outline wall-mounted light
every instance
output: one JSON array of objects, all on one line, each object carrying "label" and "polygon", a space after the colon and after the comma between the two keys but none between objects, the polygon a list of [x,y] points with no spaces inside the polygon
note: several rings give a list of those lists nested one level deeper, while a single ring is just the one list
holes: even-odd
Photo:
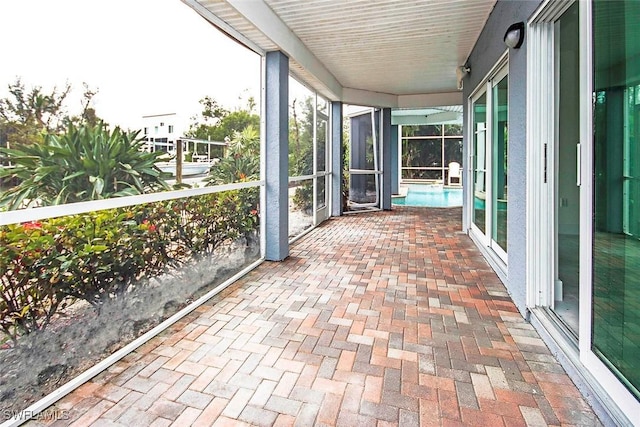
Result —
[{"label": "wall-mounted light", "polygon": [[457,86],[458,91],[463,89],[463,80],[465,76],[471,72],[470,66],[464,65],[456,68]]},{"label": "wall-mounted light", "polygon": [[504,36],[504,41],[506,45],[510,48],[516,49],[520,48],[524,40],[525,27],[524,22],[519,22],[511,25],[507,30]]}]

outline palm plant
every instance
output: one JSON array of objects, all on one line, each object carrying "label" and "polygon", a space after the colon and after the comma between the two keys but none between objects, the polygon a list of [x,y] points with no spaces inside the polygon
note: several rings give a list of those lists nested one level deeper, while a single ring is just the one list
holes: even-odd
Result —
[{"label": "palm plant", "polygon": [[13,168],[0,169],[0,178],[17,178],[20,184],[0,194],[0,206],[6,206],[10,209],[18,209],[27,202],[43,205],[52,205],[132,195],[153,191],[171,189],[165,180],[169,175],[162,172],[155,164],[162,153],[150,153],[142,150],[144,143],[138,136],[138,132],[125,132],[117,126],[112,132],[101,122],[94,125],[86,124],[76,125],[70,122],[64,134],[47,134],[44,144],[36,144],[18,149],[0,149],[0,153],[14,164]]},{"label": "palm plant", "polygon": [[258,158],[260,154],[260,144],[259,133],[257,129],[251,125],[249,125],[241,131],[236,131],[228,147],[228,154],[232,156],[245,156],[254,158]]},{"label": "palm plant", "polygon": [[252,126],[250,125],[240,132],[235,132],[233,139],[229,143],[227,155],[213,167],[207,180],[208,184],[213,185],[225,184],[235,182],[259,180],[260,166],[260,141],[259,132]]}]

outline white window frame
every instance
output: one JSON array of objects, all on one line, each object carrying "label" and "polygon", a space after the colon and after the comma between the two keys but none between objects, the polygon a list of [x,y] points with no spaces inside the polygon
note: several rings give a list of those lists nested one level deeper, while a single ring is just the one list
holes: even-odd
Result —
[{"label": "white window frame", "polygon": [[[413,126],[423,126],[421,125],[398,125],[398,151],[399,155],[398,162],[398,181],[399,185],[410,183],[417,181],[427,182],[426,183],[435,181],[436,184],[440,184],[446,186],[448,185],[448,175],[449,165],[446,161],[445,157],[446,151],[446,145],[448,141],[455,140],[459,141],[463,139],[463,135],[445,135],[445,128],[448,124],[440,123],[425,125],[426,126],[434,125],[441,126],[441,131],[439,135],[431,136],[403,136],[403,128]],[[413,167],[403,165],[403,157],[404,153],[403,146],[405,142],[409,143],[416,140],[437,140],[441,148],[441,165],[438,167],[421,166]],[[443,177],[439,180],[427,179],[403,179],[403,171],[412,169],[434,171],[440,171]]]}]

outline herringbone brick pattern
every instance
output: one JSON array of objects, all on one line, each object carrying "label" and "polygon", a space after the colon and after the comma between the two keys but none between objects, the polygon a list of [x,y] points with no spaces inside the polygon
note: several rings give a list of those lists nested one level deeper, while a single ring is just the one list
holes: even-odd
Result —
[{"label": "herringbone brick pattern", "polygon": [[58,403],[57,408],[70,410],[70,425],[163,425],[350,426],[502,426],[601,425],[583,398],[530,325],[519,315],[504,288],[467,236],[460,232],[460,209],[402,208],[389,212],[348,216],[328,221],[292,246],[291,257],[281,263],[265,263],[188,317]]}]

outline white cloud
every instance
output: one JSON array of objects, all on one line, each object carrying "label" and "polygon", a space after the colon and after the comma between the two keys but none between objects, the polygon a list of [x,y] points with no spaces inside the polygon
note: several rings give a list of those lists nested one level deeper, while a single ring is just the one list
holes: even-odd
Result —
[{"label": "white cloud", "polygon": [[138,129],[142,115],[176,112],[186,121],[201,110],[197,100],[209,94],[225,107],[234,108],[239,106],[238,96],[260,97],[260,57],[228,38],[179,0],[114,0],[106,1],[84,0],[1,0],[0,5],[0,38],[3,42],[0,76],[0,96],[7,96],[6,86],[20,76],[27,86],[40,85],[46,90],[69,81],[75,89],[69,103],[70,112],[79,112],[83,81],[100,91],[94,99],[97,113],[110,123]]}]

